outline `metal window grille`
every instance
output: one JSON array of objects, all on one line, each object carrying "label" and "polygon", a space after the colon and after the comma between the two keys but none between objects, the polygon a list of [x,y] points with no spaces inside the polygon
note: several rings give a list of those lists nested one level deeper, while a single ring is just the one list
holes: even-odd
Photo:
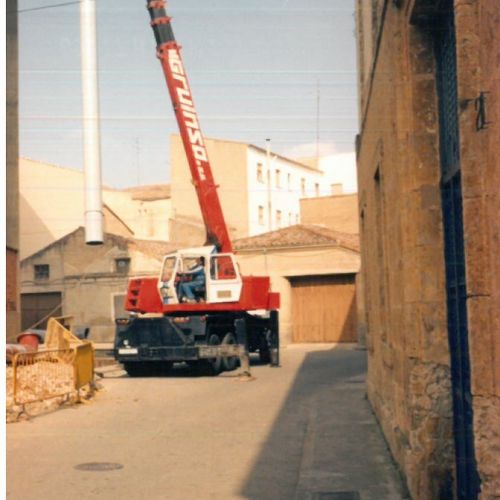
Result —
[{"label": "metal window grille", "polygon": [[436,78],[439,108],[441,174],[441,187],[445,252],[448,334],[451,359],[451,369],[453,400],[454,433],[457,477],[457,499],[476,500],[479,487],[479,483],[474,452],[472,398],[470,384],[470,368],[466,301],[467,297],[461,186],[460,164],[456,57],[456,45],[453,6],[453,2],[448,1],[446,12],[438,18],[435,27],[435,49],[437,68]]}]

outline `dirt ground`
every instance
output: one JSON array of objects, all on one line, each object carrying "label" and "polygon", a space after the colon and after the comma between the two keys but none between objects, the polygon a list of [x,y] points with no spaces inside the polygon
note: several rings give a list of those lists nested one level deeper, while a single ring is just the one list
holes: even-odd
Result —
[{"label": "dirt ground", "polygon": [[352,347],[306,345],[284,348],[279,369],[257,364],[252,366],[253,381],[244,382],[232,372],[217,377],[199,376],[180,364],[169,377],[130,378],[123,372],[108,373],[101,383],[103,387],[88,404],[61,407],[58,411],[7,426],[7,497],[11,500],[51,500],[55,498],[165,500],[205,499],[300,500],[324,498],[332,492],[357,493],[362,500],[400,500],[406,496],[365,396],[364,381],[366,366],[365,353]]}]

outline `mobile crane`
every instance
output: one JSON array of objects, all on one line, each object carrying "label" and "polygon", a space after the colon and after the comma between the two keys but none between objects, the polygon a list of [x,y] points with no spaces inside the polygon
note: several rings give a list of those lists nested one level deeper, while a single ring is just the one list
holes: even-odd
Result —
[{"label": "mobile crane", "polygon": [[[149,0],[147,4],[157,48],[157,56],[160,60],[179,128],[206,230],[206,244],[201,247],[180,250],[165,257],[159,278],[143,277],[130,279],[124,308],[131,313],[130,317],[118,319],[114,347],[114,358],[122,363],[129,376],[148,374],[152,368],[168,369],[173,363],[183,361],[208,367],[213,375],[236,368],[238,359],[233,354],[238,353],[237,347],[244,347],[246,352],[258,352],[262,361],[278,365],[277,355],[279,344],[278,320],[279,294],[271,291],[269,276],[242,276],[235,258],[209,161],[208,156],[181,56],[171,25],[171,18],[166,14],[166,0]],[[184,302],[181,295],[182,283],[189,279],[189,270],[196,262],[203,265],[205,286],[194,290],[195,301]]]}]

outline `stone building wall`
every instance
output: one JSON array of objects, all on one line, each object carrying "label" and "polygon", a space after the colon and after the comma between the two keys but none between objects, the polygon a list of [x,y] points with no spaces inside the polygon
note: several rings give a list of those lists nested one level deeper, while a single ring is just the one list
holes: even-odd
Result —
[{"label": "stone building wall", "polygon": [[[105,232],[103,245],[95,246],[86,245],[84,228],[80,228],[54,243],[44,249],[21,261],[20,275],[23,294],[44,294],[57,292],[61,294],[61,309],[63,315],[72,315],[74,326],[85,326],[90,328],[90,339],[96,342],[113,342],[115,329],[114,322],[116,314],[122,310],[129,278],[135,276],[158,276],[160,271],[162,255],[168,253],[168,246],[162,243],[125,238]],[[47,279],[36,279],[35,265],[49,265],[49,275]],[[160,251],[144,252],[139,245],[149,245],[162,246]],[[117,269],[117,260],[128,260],[128,269]]]},{"label": "stone building wall", "polygon": [[[380,1],[357,3],[358,55],[360,75],[361,133],[358,142],[358,172],[360,227],[369,359],[368,370],[368,395],[392,452],[406,478],[412,498],[451,498],[455,480],[455,453],[453,441],[450,364],[447,330],[443,235],[440,187],[439,128],[432,35],[423,22],[433,16],[440,3],[417,0]],[[495,159],[499,153],[498,134],[499,9],[496,0],[455,1],[457,48],[460,142],[468,296],[469,331],[476,459],[482,483],[482,499],[500,495],[499,481],[498,404],[500,353],[499,286],[495,277],[498,273],[499,224],[494,214],[499,214],[500,169]],[[489,129],[476,131],[474,100],[482,89],[487,91]]]},{"label": "stone building wall", "polygon": [[[481,485],[482,498],[500,498],[500,285],[498,281],[500,274],[500,259],[498,253],[500,246],[500,166],[499,162],[500,146],[500,8],[497,0],[485,0],[469,2],[455,1],[455,19],[457,34],[457,63],[460,110],[460,150],[462,170],[462,185],[468,296],[467,305],[474,419],[474,444]],[[482,91],[486,92],[486,128],[477,130],[478,116],[475,100]]]},{"label": "stone building wall", "polygon": [[18,254],[17,250],[7,247],[6,250],[5,262],[6,290],[6,341],[9,343],[15,343],[17,336],[20,332],[20,319],[18,267],[19,269]]},{"label": "stone building wall", "polygon": [[14,340],[20,330],[20,318],[18,273],[19,229],[19,152],[18,125],[18,20],[17,11],[18,5],[17,0],[7,0],[6,31],[6,151],[5,177],[6,187],[6,279],[7,297],[6,304],[6,336],[8,341]]}]

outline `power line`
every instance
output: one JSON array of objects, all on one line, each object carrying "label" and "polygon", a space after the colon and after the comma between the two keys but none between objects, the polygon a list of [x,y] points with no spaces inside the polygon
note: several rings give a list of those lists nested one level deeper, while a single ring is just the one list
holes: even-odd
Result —
[{"label": "power line", "polygon": [[53,4],[42,6],[24,9],[22,9],[15,11],[8,11],[5,13],[9,14],[18,13],[22,13],[48,9],[62,7],[70,5],[78,4],[82,3],[81,0],[75,0],[77,1],[65,2],[66,3]]},{"label": "power line", "polygon": [[[292,14],[299,14],[303,13],[324,15],[325,13],[342,12],[351,12],[351,9],[347,8],[340,8],[336,7],[330,8],[309,8],[305,7],[301,8],[285,8],[286,4],[279,8],[271,8],[267,7],[259,8],[246,8],[230,7],[210,8],[200,9],[199,7],[193,8],[180,7],[175,9],[176,12],[190,12],[195,11],[198,13],[206,11],[211,12],[231,12],[238,15],[242,13],[254,12],[256,13],[281,14],[287,11]],[[7,11],[6,14],[21,13],[42,10],[67,6],[81,3],[81,0],[76,0],[74,1],[56,4],[51,4],[43,6],[17,10],[18,11]]]}]

